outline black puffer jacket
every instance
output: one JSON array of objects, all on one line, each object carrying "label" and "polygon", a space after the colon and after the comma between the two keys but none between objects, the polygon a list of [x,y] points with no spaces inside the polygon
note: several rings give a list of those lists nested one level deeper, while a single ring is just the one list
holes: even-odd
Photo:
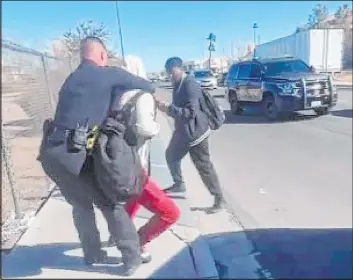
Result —
[{"label": "black puffer jacket", "polygon": [[99,187],[101,188],[105,195],[115,202],[121,202],[126,201],[133,196],[139,195],[142,190],[142,184],[144,183],[145,177],[141,166],[136,148],[128,145],[124,138],[125,127],[119,120],[119,115],[116,118],[108,117],[100,129],[100,134],[97,140],[93,154],[94,168]]}]

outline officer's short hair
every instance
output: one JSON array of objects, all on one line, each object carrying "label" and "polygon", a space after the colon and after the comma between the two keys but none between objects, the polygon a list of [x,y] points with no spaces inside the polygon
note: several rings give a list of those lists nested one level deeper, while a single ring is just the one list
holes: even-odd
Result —
[{"label": "officer's short hair", "polygon": [[167,60],[165,64],[165,68],[167,72],[169,72],[174,68],[179,67],[177,68],[181,68],[183,63],[182,59],[178,57],[172,57],[168,59]]},{"label": "officer's short hair", "polygon": [[101,45],[104,49],[105,50],[107,51],[107,49],[104,43],[100,38],[93,36],[88,36],[86,37],[80,41],[80,52],[82,57],[85,54],[89,48],[91,43],[97,43]]}]

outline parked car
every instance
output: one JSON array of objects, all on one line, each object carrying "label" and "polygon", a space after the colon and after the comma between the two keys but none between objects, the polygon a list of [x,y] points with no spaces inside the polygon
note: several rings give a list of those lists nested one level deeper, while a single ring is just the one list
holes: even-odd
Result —
[{"label": "parked car", "polygon": [[217,87],[217,80],[213,75],[212,71],[208,70],[196,70],[198,71],[194,71],[193,74],[195,78],[196,81],[200,84],[202,88],[212,89],[216,89]]},{"label": "parked car", "polygon": [[171,80],[169,75],[161,75],[159,79],[160,79],[161,82],[170,82]]},{"label": "parked car", "polygon": [[218,86],[222,86],[222,87],[224,86],[224,82],[226,77],[228,73],[229,72],[224,72],[226,73],[222,73],[219,77],[218,82]]},{"label": "parked car", "polygon": [[229,73],[225,81],[226,91],[227,98],[231,106],[231,110],[233,114],[239,114],[244,106],[261,106],[262,111],[264,116],[271,120],[278,118],[282,114],[292,113],[296,111],[312,109],[319,115],[327,114],[332,107],[336,105],[338,97],[336,89],[331,76],[327,74],[317,74],[314,69],[299,59],[286,57],[288,58],[260,59],[255,59],[234,64],[230,68]]},{"label": "parked car", "polygon": [[147,77],[150,81],[155,83],[159,81],[159,75],[154,73],[149,73],[148,72]]}]

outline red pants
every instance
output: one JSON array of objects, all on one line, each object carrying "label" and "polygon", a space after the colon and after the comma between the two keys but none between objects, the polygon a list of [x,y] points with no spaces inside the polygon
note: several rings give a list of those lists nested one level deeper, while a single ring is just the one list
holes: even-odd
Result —
[{"label": "red pants", "polygon": [[140,241],[141,247],[155,238],[170,227],[174,223],[177,221],[180,215],[180,210],[171,198],[166,195],[150,177],[148,177],[143,187],[142,193],[139,197],[130,199],[126,204],[125,207],[126,210],[131,219],[133,219],[141,205],[150,211],[155,214],[147,223],[138,230]]}]

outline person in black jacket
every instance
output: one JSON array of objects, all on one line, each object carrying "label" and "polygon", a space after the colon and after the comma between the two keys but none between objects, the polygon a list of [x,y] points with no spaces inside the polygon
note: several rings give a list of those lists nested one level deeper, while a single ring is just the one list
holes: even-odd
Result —
[{"label": "person in black jacket", "polygon": [[168,192],[185,192],[185,184],[181,172],[181,159],[189,152],[192,160],[196,167],[204,183],[215,198],[214,204],[209,211],[216,212],[222,208],[224,200],[218,177],[210,158],[209,143],[208,138],[210,134],[209,124],[207,115],[200,109],[200,100],[203,96],[200,86],[192,76],[185,74],[182,67],[182,60],[177,57],[172,57],[167,60],[165,64],[165,68],[168,74],[172,75],[173,85],[173,92],[172,105],[158,100],[158,106],[160,110],[165,112],[174,119],[174,125],[175,129],[166,151],[166,160],[170,171],[174,181],[174,185],[165,190]]},{"label": "person in black jacket", "polygon": [[136,269],[141,263],[139,252],[139,242],[137,232],[122,205],[115,205],[98,190],[93,172],[92,158],[87,155],[86,148],[73,152],[69,149],[73,133],[79,123],[86,122],[90,129],[95,125],[100,126],[107,116],[111,103],[113,90],[118,88],[123,91],[137,89],[153,93],[156,88],[148,81],[131,74],[121,68],[113,67],[106,67],[107,61],[107,51],[102,41],[95,37],[88,37],[81,42],[81,63],[78,67],[65,81],[59,93],[59,98],[54,119],[49,128],[45,130],[39,158],[46,173],[58,186],[67,202],[71,204],[74,223],[82,246],[86,265],[105,261],[107,256],[105,251],[101,249],[101,242],[95,219],[93,202],[100,208],[107,221],[110,232],[117,241],[118,249],[122,252],[126,271],[128,274]]}]

